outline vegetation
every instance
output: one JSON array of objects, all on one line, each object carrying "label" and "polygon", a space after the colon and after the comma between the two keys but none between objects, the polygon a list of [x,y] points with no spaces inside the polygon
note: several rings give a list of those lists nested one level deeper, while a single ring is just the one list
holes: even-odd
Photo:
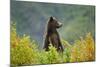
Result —
[{"label": "vegetation", "polygon": [[88,61],[94,61],[95,59],[95,45],[94,40],[91,34],[92,33],[87,33],[85,37],[81,37],[79,40],[75,40],[74,44],[70,44],[66,41],[62,39],[62,43],[64,47],[64,51],[63,53],[59,52],[58,52],[55,50],[57,49],[52,46],[49,47],[49,51],[39,50],[37,45],[35,41],[30,39],[30,36],[24,34],[22,37],[19,36],[16,31],[16,24],[13,24],[11,27],[11,54],[10,52],[11,56],[11,63],[12,67],[14,64],[14,66],[21,65],[27,65],[42,64],[47,64],[62,63],[73,62]]}]

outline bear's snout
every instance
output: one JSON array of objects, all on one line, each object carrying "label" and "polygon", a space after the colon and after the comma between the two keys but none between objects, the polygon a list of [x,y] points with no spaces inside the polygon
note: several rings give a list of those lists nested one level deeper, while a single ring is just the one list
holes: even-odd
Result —
[{"label": "bear's snout", "polygon": [[57,28],[63,27],[62,26],[63,24],[59,22],[58,23]]}]

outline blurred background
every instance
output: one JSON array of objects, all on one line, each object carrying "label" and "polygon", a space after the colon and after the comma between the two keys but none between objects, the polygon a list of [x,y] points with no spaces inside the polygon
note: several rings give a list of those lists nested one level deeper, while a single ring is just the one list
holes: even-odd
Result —
[{"label": "blurred background", "polygon": [[50,16],[51,16],[55,17],[58,21],[62,23],[63,25],[62,27],[58,29],[59,34],[61,39],[63,39],[69,42],[69,43],[73,43],[76,40],[80,38],[80,36],[84,36],[83,37],[87,34],[85,33],[91,32],[93,37],[95,38],[95,6],[87,5],[82,5],[66,4],[49,3],[32,2],[18,1],[11,1],[11,23],[16,23],[17,32],[21,37],[23,34],[30,35],[31,39],[36,41],[41,48],[43,46],[44,34],[47,22]]}]

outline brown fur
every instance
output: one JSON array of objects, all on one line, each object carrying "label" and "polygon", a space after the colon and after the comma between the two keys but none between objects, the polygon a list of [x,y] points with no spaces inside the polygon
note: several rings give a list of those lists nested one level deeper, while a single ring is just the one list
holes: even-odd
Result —
[{"label": "brown fur", "polygon": [[56,29],[61,27],[63,25],[60,23],[58,23],[58,21],[52,17],[51,16],[48,22],[46,34],[44,44],[44,48],[47,52],[49,48],[49,44],[51,43],[57,50],[58,51],[63,51],[63,49],[60,39],[59,35]]}]

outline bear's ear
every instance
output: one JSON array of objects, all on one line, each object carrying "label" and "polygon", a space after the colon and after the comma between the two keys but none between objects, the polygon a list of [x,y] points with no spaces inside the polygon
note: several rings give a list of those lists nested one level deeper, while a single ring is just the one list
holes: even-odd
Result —
[{"label": "bear's ear", "polygon": [[51,21],[53,21],[53,17],[51,15],[50,20]]}]

